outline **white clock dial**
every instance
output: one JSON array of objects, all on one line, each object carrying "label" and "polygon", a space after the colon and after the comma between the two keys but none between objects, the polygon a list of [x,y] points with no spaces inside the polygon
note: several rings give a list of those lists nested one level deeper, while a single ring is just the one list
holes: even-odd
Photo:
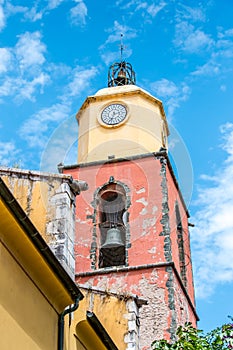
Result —
[{"label": "white clock dial", "polygon": [[108,125],[116,125],[120,123],[125,119],[127,115],[127,111],[125,106],[124,105],[115,103],[116,104],[107,105],[109,106],[105,107],[103,111],[102,110],[101,118],[104,123]]}]

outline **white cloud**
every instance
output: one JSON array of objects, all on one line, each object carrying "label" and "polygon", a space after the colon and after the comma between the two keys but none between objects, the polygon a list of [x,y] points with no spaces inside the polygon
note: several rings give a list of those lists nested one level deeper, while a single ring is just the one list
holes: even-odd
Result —
[{"label": "white cloud", "polygon": [[61,5],[64,0],[48,0],[48,3],[47,8],[50,9],[54,9]]},{"label": "white cloud", "polygon": [[178,89],[174,82],[170,81],[166,79],[162,79],[160,80],[155,82],[151,84],[151,87],[156,93],[157,94],[162,97],[170,97],[178,94]]},{"label": "white cloud", "polygon": [[197,67],[195,71],[192,72],[191,75],[196,76],[214,76],[219,74],[221,70],[221,65],[214,60],[212,59],[211,58],[208,62],[201,66]]},{"label": "white cloud", "polygon": [[48,73],[53,74],[49,69],[49,64],[45,67],[45,58],[44,54],[46,51],[46,46],[41,40],[41,35],[38,31],[30,33],[28,32],[20,35],[15,47],[11,48],[0,48],[0,72],[1,76],[0,85],[0,97],[13,96],[15,102],[21,102],[26,99],[34,100],[37,92],[43,93],[44,86],[50,82],[50,77]]},{"label": "white cloud", "polygon": [[43,87],[48,83],[50,79],[48,75],[44,73],[40,73],[38,76],[34,77],[31,81],[29,80],[18,79],[19,85],[18,92],[16,98],[16,100],[22,102],[22,100],[26,99],[34,101],[35,99],[34,95],[36,90],[38,86],[40,90],[40,93],[43,93]]},{"label": "white cloud", "polygon": [[0,48],[0,74],[3,73],[7,72],[10,67],[12,56],[10,50],[7,48]]},{"label": "white cloud", "polygon": [[175,28],[176,32],[174,42],[175,46],[178,47],[185,52],[190,53],[198,53],[202,50],[206,50],[213,46],[214,42],[212,38],[207,34],[203,31],[199,29],[195,29],[195,27],[191,24],[185,21],[180,21],[182,22],[177,23]]},{"label": "white cloud", "polygon": [[[18,9],[18,11],[25,12],[24,17],[24,18],[33,22],[35,22],[42,19],[45,15],[49,15],[52,10],[54,10],[59,7],[62,3],[66,1],[67,0],[47,0],[47,4],[44,6],[40,6],[42,2],[38,1],[35,1],[32,7],[30,9],[29,7],[25,8],[21,6],[15,6],[16,10]],[[22,10],[25,9],[26,9],[26,11]]]},{"label": "white cloud", "polygon": [[233,184],[232,180],[233,176],[233,124],[229,123],[222,126],[221,130],[223,137],[223,143],[222,147],[226,152],[227,155],[225,161],[218,165],[218,171],[214,173],[212,177],[204,177],[204,179],[210,181],[204,187],[199,189],[198,198],[196,202],[198,209],[193,219],[196,223],[196,228],[192,230],[193,252],[197,295],[200,297],[206,297],[213,293],[215,286],[220,283],[233,282],[233,219],[232,215],[233,211]]},{"label": "white cloud", "polygon": [[62,103],[57,103],[50,107],[41,109],[39,112],[31,116],[29,119],[25,121],[20,130],[20,136],[28,142],[30,147],[35,147],[40,148],[44,147],[46,140],[47,140],[46,133],[48,131],[50,124],[52,124],[60,122],[69,116],[70,110],[70,106]]},{"label": "white cloud", "polygon": [[150,1],[132,0],[128,2],[124,1],[122,1],[121,0],[116,2],[116,6],[120,6],[122,10],[130,10],[130,15],[132,15],[140,11],[140,15],[143,17],[145,22],[145,17],[149,18],[150,17],[154,17],[168,4],[164,1],[161,1],[157,4],[153,4],[155,3]]},{"label": "white cloud", "polygon": [[12,166],[18,159],[19,150],[18,150],[13,142],[1,142],[0,140],[0,165],[5,166]]},{"label": "white cloud", "polygon": [[148,3],[146,2],[141,2],[140,0],[138,1],[133,1],[130,3],[128,3],[128,7],[129,7],[133,5],[135,5],[136,6],[135,11],[138,11],[143,9],[147,9],[148,7]]},{"label": "white cloud", "polygon": [[[103,52],[101,54],[101,58],[106,65],[108,66],[112,63],[118,61],[119,61],[120,56],[119,51],[112,52],[110,51],[103,50]],[[125,59],[125,54],[124,57]],[[128,55],[127,56],[128,58]]]},{"label": "white cloud", "polygon": [[190,7],[183,4],[182,5],[181,3],[179,8],[177,8],[177,17],[181,20],[198,21],[205,22],[206,18],[206,16],[202,7],[200,3],[198,7]]},{"label": "white cloud", "polygon": [[231,28],[227,30],[225,32],[226,35],[233,37],[233,28]]},{"label": "white cloud", "polygon": [[6,5],[6,11],[7,17],[13,15],[17,14],[18,13],[24,13],[28,11],[28,7],[14,5],[9,2],[7,2]]},{"label": "white cloud", "polygon": [[155,17],[158,13],[159,12],[166,6],[166,3],[162,1],[163,2],[161,2],[157,5],[156,6],[153,2],[149,7],[148,5],[147,12],[153,17]]},{"label": "white cloud", "polygon": [[232,41],[233,29],[230,29],[223,32],[222,28],[218,28],[217,40],[214,43],[211,48],[211,52],[210,57],[207,62],[202,65],[197,67],[191,74],[193,76],[215,76],[221,74],[227,73],[231,70],[233,54],[233,43]]},{"label": "white cloud", "polygon": [[85,4],[82,0],[76,0],[77,5],[75,7],[71,8],[70,12],[70,16],[71,18],[72,24],[77,25],[84,26],[86,23],[87,11],[88,13],[87,8]]},{"label": "white cloud", "polygon": [[50,11],[55,9],[61,5],[64,1],[65,0],[48,0],[46,6],[42,7],[39,8],[39,2],[35,2],[34,6],[32,6],[29,10],[29,7],[25,13],[25,18],[33,22],[35,22],[42,19],[45,14],[47,15],[51,12]]},{"label": "white cloud", "polygon": [[16,45],[16,56],[19,62],[20,66],[23,71],[33,66],[38,66],[42,65],[45,61],[44,53],[46,52],[46,48],[45,44],[41,42],[41,36],[40,32],[37,31],[32,33],[28,32],[25,33],[19,36],[19,39]]},{"label": "white cloud", "polygon": [[218,33],[218,39],[216,42],[216,46],[215,50],[214,57],[221,58],[232,58],[233,56],[233,43],[232,39],[233,33],[233,28],[223,31],[222,28],[219,28]]},{"label": "white cloud", "polygon": [[36,3],[36,5],[32,7],[33,8],[27,10],[25,13],[25,18],[31,20],[33,22],[37,21],[38,20],[42,19],[43,15],[45,11],[45,9],[38,10],[37,5]]},{"label": "white cloud", "polygon": [[123,34],[127,39],[131,39],[136,37],[137,35],[137,30],[126,25],[123,25],[118,22],[119,21],[114,21],[113,27],[107,30],[108,33],[110,33],[106,41],[105,42],[104,46],[115,42],[119,42],[120,40],[120,34]]},{"label": "white cloud", "polygon": [[38,93],[38,87],[40,93],[43,93],[43,89],[45,85],[49,82],[50,79],[48,75],[44,73],[40,73],[40,74],[31,79],[25,79],[21,77],[7,77],[3,80],[5,81],[0,86],[0,97],[13,96],[15,101],[22,104],[23,100],[27,100],[27,99],[32,101],[36,100],[34,96],[37,91]]},{"label": "white cloud", "polygon": [[68,85],[65,90],[68,97],[75,96],[79,96],[89,85],[92,78],[96,76],[97,72],[97,68],[93,66],[89,68],[86,69],[78,66],[72,72],[72,80]]},{"label": "white cloud", "polygon": [[0,3],[0,32],[5,26],[5,15],[3,9],[3,7]]},{"label": "white cloud", "polygon": [[57,66],[50,64],[45,65],[45,58],[44,54],[46,50],[45,44],[41,41],[41,34],[37,32],[30,33],[26,32],[20,36],[15,48],[0,48],[0,73],[9,73],[4,75],[0,81],[0,97],[13,96],[14,101],[21,104],[23,100],[28,100],[35,101],[36,94],[39,93],[43,94],[45,86],[51,82],[52,77],[56,79],[58,78],[70,76],[70,82],[64,87],[63,94],[59,97],[65,104],[74,96],[78,96],[84,89],[88,87],[91,78],[93,78],[97,73],[97,67],[84,68],[82,67],[77,67],[73,70],[65,65]]},{"label": "white cloud", "polygon": [[[202,27],[197,27],[193,22],[206,22],[205,8],[201,5],[198,7],[190,7],[180,3],[176,9],[175,24],[175,37],[173,41],[175,47],[179,49],[179,53],[188,54],[194,54],[199,55],[199,60],[198,64],[192,72],[190,73],[191,77],[212,77],[221,74],[222,76],[232,70],[233,46],[232,38],[233,34],[233,28],[226,29],[222,27],[217,27],[217,34],[215,39],[212,35],[205,32]],[[189,62],[193,64],[194,60]]]},{"label": "white cloud", "polygon": [[[114,21],[113,27],[110,28],[105,31],[109,34],[104,44],[102,44],[99,48],[101,57],[107,66],[109,63],[120,59],[120,46],[121,34],[123,34],[123,37],[128,40],[133,39],[137,37],[137,30],[126,25],[121,25],[118,21]],[[132,51],[128,44],[124,45],[123,58],[124,59],[129,58],[132,53]],[[118,41],[119,45],[114,44]],[[108,47],[110,49],[105,49]]]},{"label": "white cloud", "polygon": [[[122,9],[126,9],[132,6],[133,5],[137,4],[138,2],[138,0],[132,0],[128,2],[127,2],[124,0],[117,0],[116,2],[116,6],[121,6]],[[123,2],[123,6],[122,4]]]},{"label": "white cloud", "polygon": [[[114,62],[119,62],[120,58],[120,50],[113,52],[105,50],[101,53],[101,58],[106,65],[108,66]],[[125,60],[132,55],[132,50],[128,48],[126,49],[128,50],[124,50],[123,53],[123,60]]]},{"label": "white cloud", "polygon": [[77,162],[77,146],[76,144],[78,135],[77,130],[78,130],[77,126],[77,122],[74,117],[70,117],[61,122],[52,134],[47,143],[43,149],[43,152],[41,158],[41,162],[40,166],[42,171],[48,171],[57,172],[57,166],[60,162],[68,164],[73,164]]},{"label": "white cloud", "polygon": [[227,37],[232,37],[233,35],[233,28],[232,28],[225,30],[225,29],[221,27],[217,27],[218,32],[217,35],[219,39],[221,39]]},{"label": "white cloud", "polygon": [[171,119],[174,113],[175,109],[179,107],[181,101],[185,101],[188,97],[190,93],[190,89],[186,83],[182,83],[178,86],[173,82],[166,79],[161,79],[161,80],[154,82],[150,83],[150,87],[155,94],[160,98],[164,99],[165,101],[164,102],[168,109],[168,118]]},{"label": "white cloud", "polygon": [[[44,148],[47,139],[47,135],[50,127],[63,121],[70,115],[72,102],[73,98],[78,96],[85,90],[89,87],[92,78],[94,78],[97,73],[97,68],[95,67],[86,68],[82,67],[76,67],[69,75],[73,78],[70,82],[64,89],[64,93],[59,98],[61,102],[53,105],[49,107],[41,109],[38,113],[34,114],[26,120],[20,130],[20,136],[29,143],[30,147]],[[33,91],[34,85],[42,83],[46,80],[46,77],[41,76],[34,84],[31,88]],[[32,93],[30,89],[25,91],[25,93],[30,95]]]},{"label": "white cloud", "polygon": [[0,84],[0,97],[3,96],[1,97],[12,95],[14,94],[17,88],[15,83],[15,79],[9,78],[5,78],[2,84],[1,86]]}]

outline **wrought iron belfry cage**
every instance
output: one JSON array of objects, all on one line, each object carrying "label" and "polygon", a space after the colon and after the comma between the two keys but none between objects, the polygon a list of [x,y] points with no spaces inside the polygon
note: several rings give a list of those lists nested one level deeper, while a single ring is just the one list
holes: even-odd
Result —
[{"label": "wrought iron belfry cage", "polygon": [[136,83],[136,79],[134,69],[133,71],[132,66],[130,63],[123,61],[120,62],[116,62],[109,67],[108,76],[108,87],[120,86],[127,85],[135,85]]}]

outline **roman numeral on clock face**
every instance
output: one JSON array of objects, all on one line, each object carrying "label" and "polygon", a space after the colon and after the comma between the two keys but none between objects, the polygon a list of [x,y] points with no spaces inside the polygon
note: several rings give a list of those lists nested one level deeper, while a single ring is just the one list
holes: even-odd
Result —
[{"label": "roman numeral on clock face", "polygon": [[124,105],[115,103],[116,104],[111,104],[104,108],[103,112],[102,110],[101,118],[104,123],[108,125],[116,125],[120,123],[125,119],[127,115],[127,111],[125,106]]}]

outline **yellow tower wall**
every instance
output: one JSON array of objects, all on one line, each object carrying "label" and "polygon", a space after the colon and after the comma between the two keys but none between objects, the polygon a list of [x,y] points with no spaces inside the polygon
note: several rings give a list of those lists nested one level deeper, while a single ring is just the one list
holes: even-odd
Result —
[{"label": "yellow tower wall", "polygon": [[[118,158],[159,151],[161,147],[167,147],[167,141],[168,129],[165,116],[161,102],[139,88],[134,86],[122,86],[124,87],[110,88],[101,90],[94,96],[88,98],[85,102],[77,115],[79,125],[78,154],[78,163],[106,160],[112,156]],[[101,120],[101,113],[104,107],[112,103],[123,103],[127,108],[128,113],[125,121],[118,125],[105,126]]]}]

